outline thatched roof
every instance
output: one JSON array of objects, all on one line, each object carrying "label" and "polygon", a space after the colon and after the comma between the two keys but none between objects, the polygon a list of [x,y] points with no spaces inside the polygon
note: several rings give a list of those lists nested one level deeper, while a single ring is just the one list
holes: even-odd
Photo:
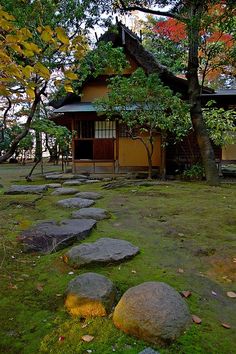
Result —
[{"label": "thatched roof", "polygon": [[[117,22],[116,26],[112,27],[105,32],[99,39],[99,41],[112,42],[115,47],[123,47],[125,52],[131,56],[135,60],[139,66],[143,68],[147,74],[157,73],[164,84],[170,87],[173,91],[182,93],[185,96],[187,96],[188,87],[188,83],[186,79],[175,76],[167,67],[159,63],[155,58],[153,54],[146,50],[143,46],[139,37],[128,28],[120,22]],[[204,88],[203,91],[205,93],[212,93],[215,91],[209,88]]]}]

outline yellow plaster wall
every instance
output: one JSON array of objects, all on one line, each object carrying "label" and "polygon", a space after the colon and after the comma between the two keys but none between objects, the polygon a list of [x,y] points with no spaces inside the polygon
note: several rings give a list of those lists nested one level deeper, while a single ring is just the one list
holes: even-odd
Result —
[{"label": "yellow plaster wall", "polygon": [[[148,166],[147,155],[145,148],[141,141],[137,140],[133,140],[129,138],[119,138],[119,164],[121,167],[124,166]],[[160,138],[158,135],[155,142],[154,143],[154,151],[152,159],[153,166],[160,166],[161,162],[161,143]]]},{"label": "yellow plaster wall", "polygon": [[81,102],[91,102],[98,98],[102,97],[106,95],[108,91],[107,86],[105,82],[91,82],[84,86],[82,91]]},{"label": "yellow plaster wall", "polygon": [[223,148],[222,149],[222,160],[236,160],[236,144],[231,144],[233,145],[229,145]]},{"label": "yellow plaster wall", "polygon": [[[106,95],[108,91],[107,84],[104,80],[104,82],[96,82],[93,81],[86,83],[82,90],[81,102],[91,102],[97,98],[98,98],[102,97]],[[130,74],[136,70],[138,66],[136,62],[130,57],[126,56],[130,64],[130,66],[126,68],[123,72],[123,74]],[[106,75],[114,75],[114,72],[110,71],[106,71]]]}]

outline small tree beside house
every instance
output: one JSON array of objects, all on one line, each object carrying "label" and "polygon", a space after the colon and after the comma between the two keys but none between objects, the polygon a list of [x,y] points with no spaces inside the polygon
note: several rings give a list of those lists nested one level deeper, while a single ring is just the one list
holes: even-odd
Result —
[{"label": "small tree beside house", "polygon": [[146,75],[143,69],[139,68],[129,77],[116,76],[110,79],[109,90],[108,95],[100,99],[96,100],[96,105],[99,112],[105,113],[108,119],[117,119],[126,126],[129,136],[133,139],[141,141],[147,153],[148,169],[148,178],[152,178],[152,157],[154,149],[154,143],[157,133],[161,132],[162,140],[162,175],[165,175],[165,147],[168,132],[174,133],[176,140],[181,140],[187,133],[191,127],[187,104],[177,95],[173,93],[171,89],[163,85],[157,74]]}]

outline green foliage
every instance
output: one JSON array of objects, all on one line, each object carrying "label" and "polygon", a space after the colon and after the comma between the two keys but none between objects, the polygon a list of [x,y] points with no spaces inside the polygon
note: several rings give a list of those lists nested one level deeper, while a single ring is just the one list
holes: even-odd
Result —
[{"label": "green foliage", "polygon": [[96,105],[99,112],[105,113],[109,119],[114,119],[114,117],[118,119],[127,125],[132,136],[134,129],[138,128],[149,133],[160,130],[162,131],[175,133],[176,138],[180,139],[185,136],[190,127],[190,119],[188,113],[188,106],[184,102],[167,87],[162,84],[157,74],[146,75],[140,67],[129,78],[117,76],[111,79],[108,86],[109,92],[107,96],[96,101]]},{"label": "green foliage", "polygon": [[216,107],[214,101],[209,101],[203,111],[204,117],[207,127],[209,136],[215,145],[224,146],[230,144],[235,143],[236,122],[236,113],[234,109],[225,110],[224,108],[220,108]]},{"label": "green foliage", "polygon": [[53,143],[58,145],[60,149],[60,151],[65,152],[63,153],[68,152],[68,150],[70,146],[72,138],[72,133],[64,126],[57,125],[52,121],[48,119],[44,118],[42,118],[34,121],[33,125],[32,123],[32,128],[38,132],[47,134],[49,136],[53,139]]},{"label": "green foliage", "polygon": [[183,173],[183,177],[186,179],[195,180],[201,180],[204,174],[204,169],[202,165],[198,164],[195,164],[190,167],[191,168],[186,169]]}]

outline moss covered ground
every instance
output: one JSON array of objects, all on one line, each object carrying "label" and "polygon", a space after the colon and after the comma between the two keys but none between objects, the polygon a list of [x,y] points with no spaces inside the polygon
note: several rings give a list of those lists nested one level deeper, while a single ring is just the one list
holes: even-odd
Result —
[{"label": "moss covered ground", "polygon": [[[193,294],[186,300],[192,313],[203,319],[200,325],[193,324],[177,342],[165,348],[152,347],[161,353],[175,353],[194,354],[198,353],[229,354],[236,354],[236,299],[227,297],[227,291],[236,291],[236,185],[224,184],[220,187],[210,187],[203,183],[172,182],[151,186],[133,186],[107,190],[102,188],[103,183],[77,187],[79,191],[100,191],[104,198],[96,202],[96,206],[108,209],[112,214],[112,219],[100,221],[86,241],[93,241],[101,237],[113,237],[127,240],[140,247],[141,253],[131,260],[121,264],[83,268],[76,270],[69,268],[61,259],[66,250],[44,256],[23,253],[17,237],[21,231],[42,220],[60,220],[70,216],[70,211],[56,207],[55,201],[64,198],[51,196],[49,190],[40,200],[36,195],[18,196],[3,195],[4,191],[11,183],[25,183],[23,176],[29,171],[29,166],[13,166],[5,164],[0,166],[0,184],[4,186],[0,190],[0,353],[22,353],[27,354],[38,353],[71,354],[75,353],[118,354],[135,354],[150,345],[132,337],[126,335],[113,326],[111,318],[83,319],[71,318],[66,312],[64,306],[64,292],[69,281],[75,276],[88,271],[94,271],[109,277],[116,284],[120,295],[130,287],[145,281],[163,281],[174,287],[177,291],[190,290]],[[90,343],[82,342],[81,337],[86,334],[95,336]],[[32,183],[41,184],[45,182],[37,172]],[[228,323],[231,328],[226,330],[221,323]],[[54,166],[47,166],[48,171],[56,170]]]}]

